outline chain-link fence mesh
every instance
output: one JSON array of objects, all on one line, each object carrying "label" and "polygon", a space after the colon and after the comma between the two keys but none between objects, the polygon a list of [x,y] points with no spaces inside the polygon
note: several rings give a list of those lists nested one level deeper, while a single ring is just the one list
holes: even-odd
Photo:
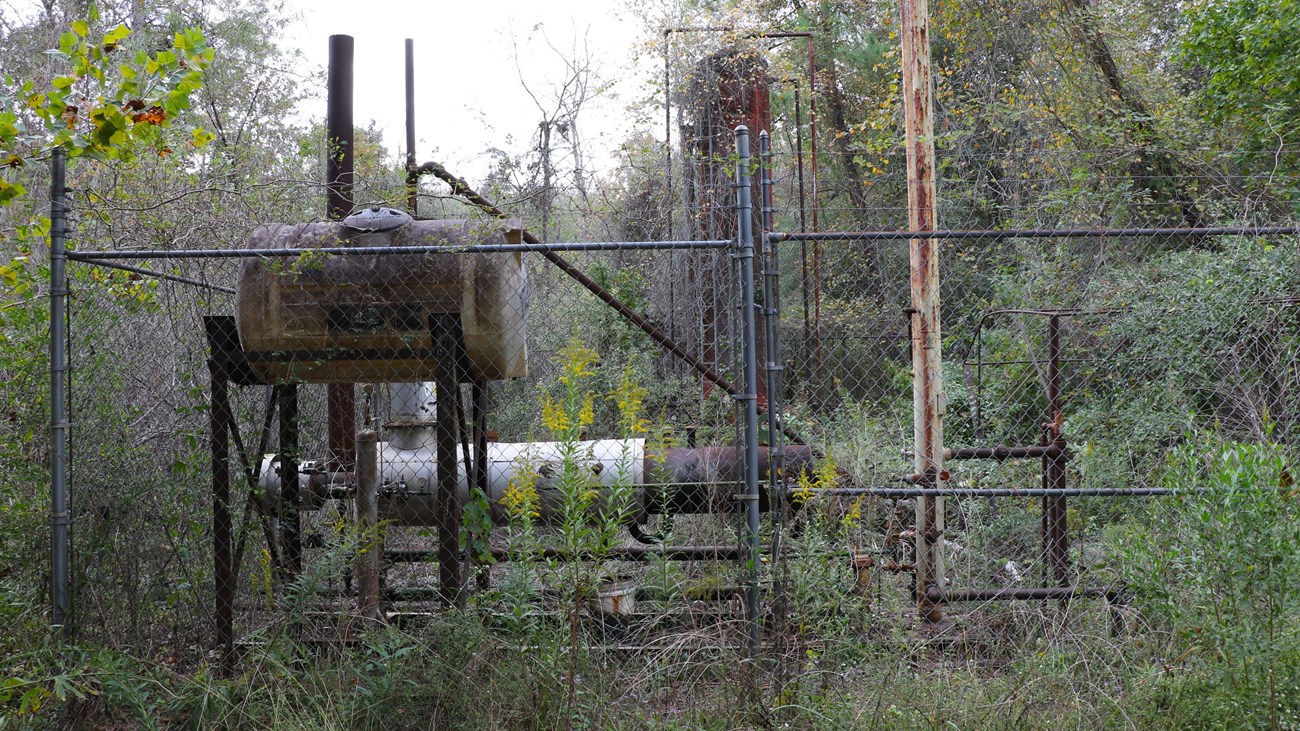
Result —
[{"label": "chain-link fence mesh", "polygon": [[[737,637],[714,629],[739,619],[744,577],[737,500],[742,438],[731,391],[742,391],[741,288],[730,239],[736,237],[730,128],[739,120],[707,100],[707,86],[750,99],[763,65],[721,46],[703,63],[674,61],[669,147],[627,149],[623,166],[598,193],[571,181],[519,186],[505,171],[487,189],[514,191],[508,204],[548,241],[639,242],[598,251],[466,250],[523,241],[521,224],[472,215],[456,186],[427,180],[420,189],[421,219],[389,234],[345,234],[337,223],[298,224],[294,197],[208,220],[192,207],[210,195],[162,203],[194,218],[151,257],[86,259],[71,264],[72,489],[75,503],[76,625],[84,632],[140,651],[194,655],[209,651],[220,595],[230,598],[235,637],[247,642],[292,625],[355,624],[369,597],[389,610],[420,611],[447,596],[445,565],[457,563],[459,592],[504,625],[553,616],[581,584],[593,616],[635,598],[641,619],[605,637],[618,644],[700,634],[712,640]],[[1291,203],[1261,192],[1281,190],[1265,161],[1207,152],[1180,153],[1178,175],[1142,174],[1141,156],[940,148],[942,228],[1005,232],[982,238],[940,237],[945,444],[951,450],[1045,446],[1050,424],[1067,443],[1064,484],[1074,489],[1161,488],[1165,450],[1198,430],[1231,439],[1293,442],[1300,343],[1295,236],[1207,233],[1196,226],[1288,226]],[[779,307],[780,388],[760,399],[778,409],[786,431],[810,445],[787,462],[784,488],[906,488],[913,448],[907,237],[885,234],[822,241],[775,240],[775,302],[764,302],[761,265],[756,269],[758,304]],[[798,500],[778,555],[763,564],[770,619],[797,613],[841,614],[855,585],[868,603],[907,604],[912,498],[830,496]],[[819,150],[814,165],[809,111],[772,123],[774,230],[898,232],[907,228],[903,160],[895,150]],[[1038,497],[951,499],[944,543],[950,587],[1037,586],[1054,582],[1043,560]],[[1106,579],[1096,529],[1131,505],[1130,498],[1072,497],[1065,526],[1073,580]],[[968,490],[1043,487],[1046,463],[1040,458],[950,459],[948,487]],[[459,525],[446,525],[439,495],[439,422],[465,511]],[[229,386],[228,456],[213,458],[214,358]],[[229,544],[214,533],[213,470],[229,469]],[[357,432],[376,431],[372,519],[358,511],[366,441]],[[451,253],[318,254],[327,246],[451,246]],[[779,106],[790,107],[801,77],[774,70],[765,81]],[[138,249],[122,231],[149,226],[149,210],[133,212],[102,249]],[[359,198],[402,200],[400,179],[372,181]],[[264,249],[257,257],[213,258],[188,249]],[[766,344],[759,345],[759,392],[768,384]],[[441,535],[456,533],[455,556],[438,555]],[[376,555],[379,587],[361,586]],[[223,570],[214,560],[214,541],[234,562]],[[745,107],[743,121],[763,122],[764,109]]]}]

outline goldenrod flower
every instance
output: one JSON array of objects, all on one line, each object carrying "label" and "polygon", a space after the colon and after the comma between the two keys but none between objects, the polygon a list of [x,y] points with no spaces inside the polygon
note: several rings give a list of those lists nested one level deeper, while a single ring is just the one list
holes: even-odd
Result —
[{"label": "goldenrod flower", "polygon": [[540,475],[530,464],[523,464],[511,477],[505,490],[501,502],[508,515],[512,520],[521,521],[534,519],[540,517],[540,497],[536,488],[536,483]]},{"label": "goldenrod flower", "polygon": [[567,431],[570,425],[569,415],[562,404],[557,404],[548,392],[544,397],[542,408],[542,424],[554,434],[561,434]]},{"label": "goldenrod flower", "polygon": [[586,347],[575,334],[564,348],[559,351],[562,373],[558,379],[567,386],[573,385],[578,379],[595,375],[589,367],[595,363],[599,357],[595,351]]}]

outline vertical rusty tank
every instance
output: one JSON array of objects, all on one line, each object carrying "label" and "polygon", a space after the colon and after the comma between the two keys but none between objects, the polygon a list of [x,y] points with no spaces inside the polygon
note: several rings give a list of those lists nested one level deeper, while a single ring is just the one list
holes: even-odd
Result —
[{"label": "vertical rusty tank", "polygon": [[[255,372],[264,380],[326,383],[363,381],[392,382],[432,380],[435,362],[429,357],[431,317],[458,315],[470,380],[496,380],[526,375],[526,336],[527,280],[520,253],[464,253],[456,250],[471,245],[520,243],[522,230],[519,221],[417,220],[388,231],[358,231],[338,222],[268,225],[257,228],[248,241],[249,249],[303,249],[301,256],[248,257],[241,261],[237,291],[237,321],[241,343]],[[320,255],[312,249],[353,246],[446,246],[447,252],[402,254]]]},{"label": "vertical rusty tank", "polygon": [[[691,236],[697,239],[731,239],[737,235],[734,182],[734,128],[740,125],[748,126],[755,146],[759,131],[771,128],[770,90],[772,82],[765,59],[756,49],[728,46],[705,57],[696,64],[690,74],[683,106],[687,118],[682,134],[684,158],[691,161],[687,191]],[[732,280],[728,274],[729,260],[713,251],[693,254],[689,276],[691,289],[699,296],[701,353],[711,366],[730,361],[731,355],[723,351],[730,331],[729,315],[735,298],[723,289]],[[752,231],[763,232],[761,204],[754,204]],[[756,390],[761,405],[768,399],[762,370]],[[760,363],[766,358],[761,338],[758,353]],[[762,333],[764,325],[761,312],[757,326]],[[757,149],[750,149],[751,159],[757,159]],[[761,242],[756,242],[756,250],[761,251]],[[711,390],[706,382],[705,394]]]}]

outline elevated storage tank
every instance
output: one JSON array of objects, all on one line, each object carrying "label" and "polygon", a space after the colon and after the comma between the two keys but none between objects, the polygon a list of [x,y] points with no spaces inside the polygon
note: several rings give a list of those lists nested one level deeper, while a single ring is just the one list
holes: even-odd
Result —
[{"label": "elevated storage tank", "polygon": [[400,382],[434,380],[435,361],[428,357],[431,315],[458,315],[468,367],[467,380],[494,380],[526,376],[527,278],[520,253],[457,253],[454,249],[471,245],[521,243],[522,229],[519,221],[414,220],[393,230],[362,232],[336,222],[267,225],[257,228],[247,242],[250,249],[306,249],[359,246],[447,246],[450,253],[410,254],[320,255],[307,251],[298,256],[250,257],[241,260],[237,290],[237,322],[241,344],[255,373],[268,382],[291,380],[302,382]]}]

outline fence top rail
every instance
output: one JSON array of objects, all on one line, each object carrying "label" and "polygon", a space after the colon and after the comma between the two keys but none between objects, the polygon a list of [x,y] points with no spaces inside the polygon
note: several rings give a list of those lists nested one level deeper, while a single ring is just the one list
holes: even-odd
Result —
[{"label": "fence top rail", "polygon": [[779,232],[767,234],[769,241],[854,241],[877,240],[944,239],[998,240],[1016,238],[1111,238],[1161,236],[1263,236],[1300,234],[1300,226],[1277,226],[1273,227],[1244,226],[1238,227],[1175,228],[1131,228],[1097,229],[1090,228],[1050,229],[960,230],[908,231],[850,231],[805,233]]},{"label": "fence top rail", "polygon": [[241,249],[124,250],[68,252],[68,259],[85,262],[128,259],[197,259],[286,257],[306,254],[319,255],[404,255],[573,251],[668,250],[720,249],[734,246],[733,240],[708,240],[694,241],[676,240],[644,242],[584,242],[528,244],[492,244],[461,246],[366,246],[344,247]]}]

